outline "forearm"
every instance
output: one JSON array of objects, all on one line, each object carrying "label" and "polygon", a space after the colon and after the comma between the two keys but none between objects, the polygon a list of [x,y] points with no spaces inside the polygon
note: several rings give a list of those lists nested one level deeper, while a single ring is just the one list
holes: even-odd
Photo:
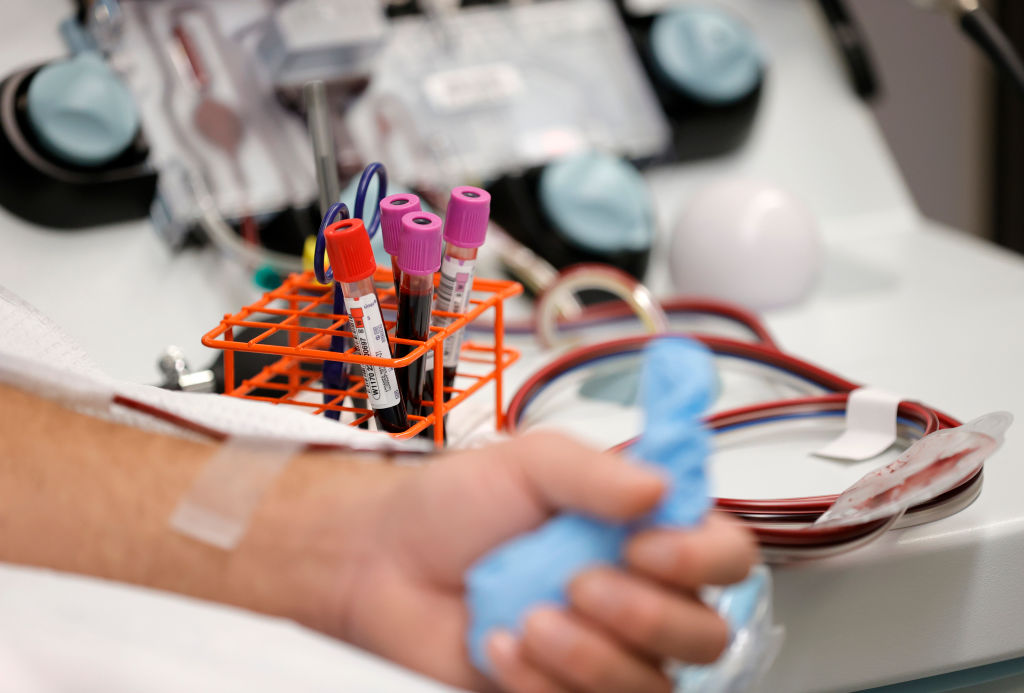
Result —
[{"label": "forearm", "polygon": [[321,613],[338,612],[321,601],[339,593],[338,583],[346,579],[344,555],[358,555],[360,524],[372,521],[374,501],[391,486],[388,479],[404,470],[325,454],[300,455],[290,461],[257,510],[240,545],[230,552],[208,546],[173,531],[167,523],[175,507],[215,451],[215,445],[155,434],[85,416],[20,391],[0,386],[0,560],[82,573],[159,588],[296,619],[323,630],[336,630],[335,624],[317,622]]}]

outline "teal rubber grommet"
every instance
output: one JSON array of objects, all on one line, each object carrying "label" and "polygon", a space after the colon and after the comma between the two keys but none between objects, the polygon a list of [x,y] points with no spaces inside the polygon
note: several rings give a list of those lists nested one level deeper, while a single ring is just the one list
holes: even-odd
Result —
[{"label": "teal rubber grommet", "polygon": [[749,26],[731,13],[718,9],[696,5],[687,5],[664,11],[654,20],[650,33],[650,50],[655,68],[672,86],[699,101],[713,105],[723,105],[737,102],[752,93],[760,82],[763,69],[763,56],[755,36]]},{"label": "teal rubber grommet", "polygon": [[265,265],[258,268],[253,275],[253,281],[255,285],[264,290],[273,290],[280,286],[283,282],[282,276],[271,266]]},{"label": "teal rubber grommet", "polygon": [[561,237],[595,254],[608,255],[624,251],[644,251],[651,246],[654,234],[653,205],[647,185],[639,171],[631,164],[618,157],[598,152],[584,152],[553,161],[542,170],[539,180],[539,200],[543,211]]},{"label": "teal rubber grommet", "polygon": [[27,115],[32,128],[41,143],[50,154],[65,162],[84,167],[98,167],[114,159],[130,145],[139,127],[139,116],[131,93],[101,57],[92,51],[42,68],[33,76],[27,92]]}]

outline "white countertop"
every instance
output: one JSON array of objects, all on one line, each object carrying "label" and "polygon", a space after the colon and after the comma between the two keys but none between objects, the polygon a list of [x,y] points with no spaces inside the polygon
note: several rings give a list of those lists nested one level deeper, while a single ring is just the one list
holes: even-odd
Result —
[{"label": "white countertop", "polygon": [[[721,175],[741,173],[780,182],[805,198],[822,222],[827,257],[822,283],[806,303],[765,316],[784,348],[854,379],[926,401],[963,419],[1001,408],[1024,416],[1024,264],[1018,256],[920,219],[870,114],[853,98],[809,3],[757,0],[730,0],[753,20],[774,66],[752,139],[741,152],[716,161],[650,173],[664,229],[693,190]],[[1006,446],[987,466],[983,494],[970,508],[940,522],[890,533],[873,545],[848,556],[775,571],[777,619],[787,628],[786,642],[764,691],[842,691],[889,683],[1024,655],[1024,506],[1014,492],[1024,487],[1024,438],[1012,428]],[[400,672],[287,623],[150,591],[28,569],[0,566],[0,661],[21,662],[26,678],[44,673],[45,690],[69,690],[68,671],[106,671],[104,690],[215,688],[219,690],[420,690]],[[59,231],[32,226],[0,209],[0,281],[63,325],[109,374],[139,382],[157,381],[154,359],[171,342],[183,347],[199,364],[208,356],[197,339],[225,314],[251,299],[255,291],[209,249],[170,254],[146,221],[81,231]],[[40,0],[6,7],[0,46],[0,73],[59,54],[55,22],[69,11],[65,2]],[[652,285],[666,289],[665,267],[654,265]]]}]

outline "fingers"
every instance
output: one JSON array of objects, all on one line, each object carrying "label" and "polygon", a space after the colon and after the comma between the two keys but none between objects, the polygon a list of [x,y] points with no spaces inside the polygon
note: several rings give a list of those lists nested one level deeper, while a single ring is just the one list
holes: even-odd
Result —
[{"label": "fingers", "polygon": [[657,584],[610,567],[601,567],[584,572],[572,582],[569,589],[570,602],[575,610],[639,653],[654,658],[671,658],[698,664],[707,664],[716,660],[728,644],[729,634],[726,622],[709,608],[689,595],[671,591]]},{"label": "fingers", "polygon": [[666,659],[706,665],[716,660],[728,645],[729,631],[725,621],[688,591],[678,592],[642,577],[608,566],[591,569],[577,577],[568,588],[572,612],[567,613],[554,608],[538,608],[527,617],[522,643],[506,632],[492,636],[488,651],[498,682],[511,693],[560,693],[565,690],[607,693],[629,691],[658,693],[671,690],[671,684],[657,663]]},{"label": "fingers", "polygon": [[638,534],[627,544],[625,554],[626,565],[634,571],[679,588],[695,589],[705,584],[720,585],[730,584],[744,579],[760,555],[753,535],[735,521],[720,514],[710,514],[702,526],[693,531],[686,532],[666,529],[649,530]]},{"label": "fingers", "polygon": [[526,619],[521,647],[528,661],[536,664],[537,668],[571,690],[599,693],[670,693],[672,686],[669,680],[656,664],[641,659],[628,651],[599,630],[583,621],[576,615],[553,608],[541,608],[532,612]]},{"label": "fingers", "polygon": [[665,491],[665,482],[655,471],[628,462],[616,455],[599,452],[568,437],[552,433],[540,433],[523,436],[505,449],[506,460],[522,473],[525,481],[543,504],[553,510],[573,510],[611,520],[625,520],[637,517],[653,509]]},{"label": "fingers", "polygon": [[509,631],[499,631],[490,636],[487,646],[487,654],[492,666],[492,675],[507,693],[568,693],[568,689],[563,687],[542,671],[526,660],[520,643]]}]

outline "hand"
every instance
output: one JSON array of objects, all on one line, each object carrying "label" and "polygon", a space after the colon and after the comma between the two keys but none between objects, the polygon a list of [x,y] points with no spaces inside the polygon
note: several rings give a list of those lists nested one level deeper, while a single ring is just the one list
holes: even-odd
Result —
[{"label": "hand", "polygon": [[[327,620],[313,625],[366,649],[451,684],[479,690],[493,686],[470,664],[465,643],[469,615],[464,602],[463,576],[468,567],[490,549],[564,511],[578,511],[616,522],[638,517],[655,507],[665,488],[658,474],[555,434],[535,434],[487,448],[456,453],[392,476],[358,522],[359,538],[339,558],[344,593]],[[554,693],[564,691],[671,691],[660,664],[666,657],[699,664],[714,661],[728,642],[727,625],[694,595],[703,584],[727,584],[743,579],[758,556],[753,537],[732,520],[715,514],[694,531],[652,530],[636,535],[626,547],[624,568],[600,567],[579,575],[570,586],[570,609],[538,608],[527,617],[522,637],[501,631],[489,637],[488,650],[499,686],[514,693]]]}]

